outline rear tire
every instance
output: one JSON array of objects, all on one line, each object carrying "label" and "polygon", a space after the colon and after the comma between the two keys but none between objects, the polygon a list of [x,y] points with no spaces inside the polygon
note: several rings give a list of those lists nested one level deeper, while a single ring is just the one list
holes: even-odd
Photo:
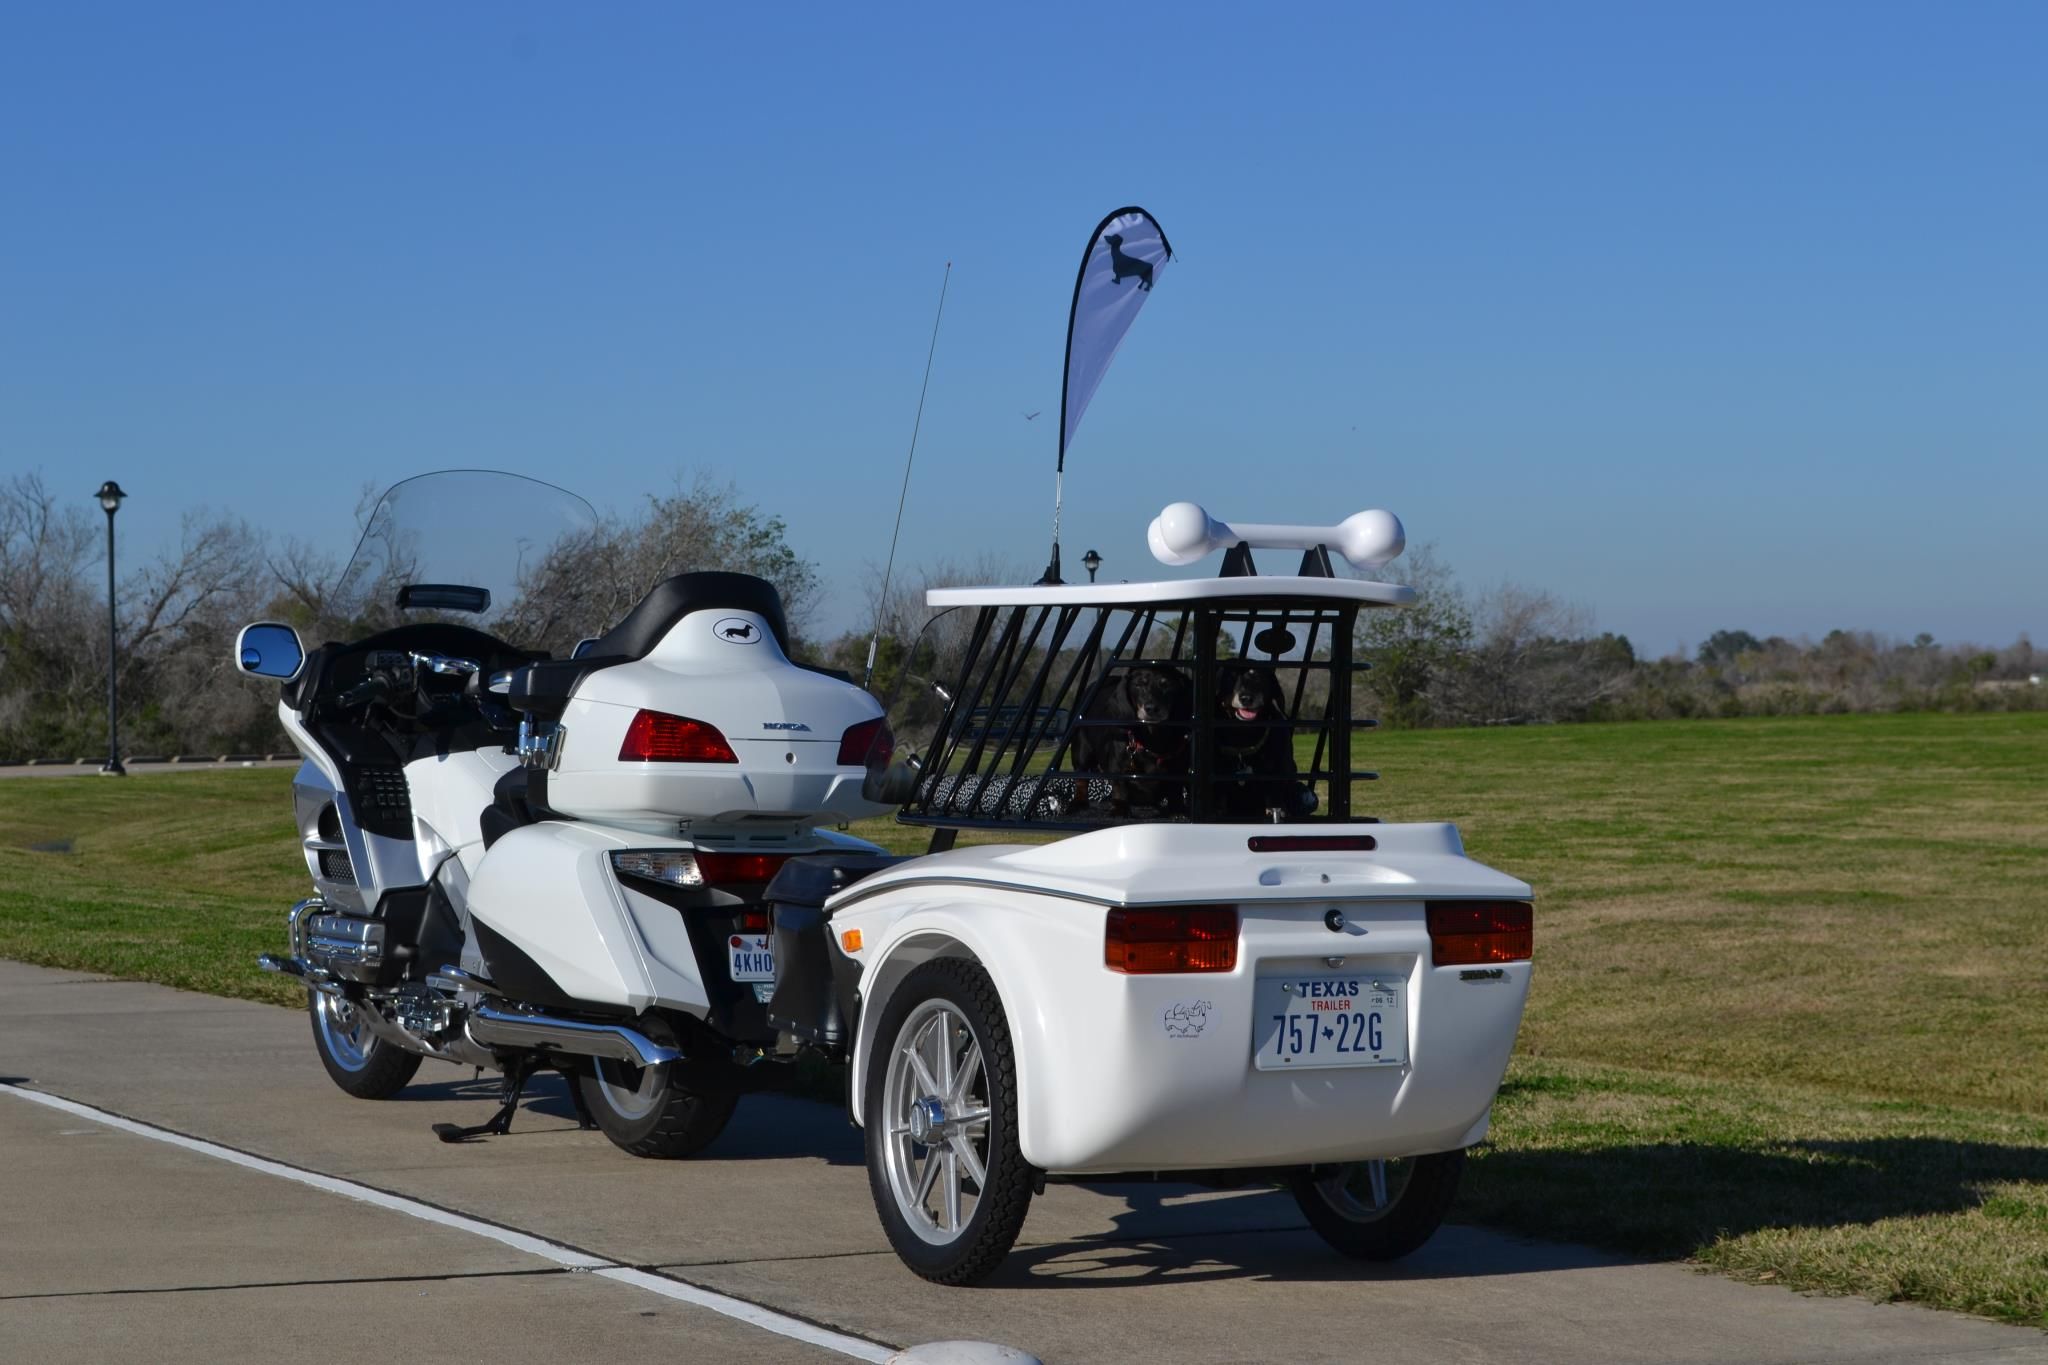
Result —
[{"label": "rear tire", "polygon": [[[573,1081],[593,1121],[616,1146],[634,1156],[657,1159],[677,1159],[694,1155],[719,1137],[737,1108],[738,1092],[688,1089],[675,1082],[672,1063],[643,1068],[605,1058],[591,1058],[578,1069]],[[673,1033],[653,1021],[643,1021],[643,1030],[658,1043],[673,1044]]]},{"label": "rear tire", "polygon": [[1465,1160],[1463,1149],[1431,1155],[1378,1162],[1360,1162],[1326,1170],[1318,1179],[1305,1172],[1292,1181],[1294,1197],[1313,1228],[1338,1252],[1356,1259],[1387,1261],[1406,1256],[1424,1245],[1439,1228],[1455,1197]]},{"label": "rear tire", "polygon": [[[901,1260],[917,1275],[943,1285],[967,1285],[986,1279],[1006,1257],[1025,1221],[1032,1195],[1032,1173],[1022,1156],[1018,1138],[1016,1064],[1006,1020],[994,983],[978,962],[943,957],[914,968],[890,997],[875,1033],[865,1079],[863,1115],[871,1192],[884,1229]],[[970,1192],[974,1201],[971,1214],[964,1210]]]},{"label": "rear tire", "polygon": [[423,1058],[377,1037],[360,1016],[368,1006],[358,1005],[341,996],[310,990],[308,1006],[317,1053],[329,1076],[340,1089],[358,1099],[385,1100],[402,1089],[412,1080]]}]

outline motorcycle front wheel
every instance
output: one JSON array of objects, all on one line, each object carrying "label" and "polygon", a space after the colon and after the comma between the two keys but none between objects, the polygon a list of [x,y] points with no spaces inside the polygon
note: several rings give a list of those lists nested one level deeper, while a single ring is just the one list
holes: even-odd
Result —
[{"label": "motorcycle front wheel", "polygon": [[340,1090],[360,1099],[385,1099],[403,1089],[416,1074],[423,1057],[384,1042],[370,1029],[361,1012],[369,1007],[358,1005],[341,996],[309,990],[309,1011],[316,1048],[324,1068]]},{"label": "motorcycle front wheel", "polygon": [[[614,1145],[635,1156],[666,1159],[689,1157],[717,1139],[737,1108],[737,1092],[690,1089],[677,1083],[670,1064],[642,1067],[606,1058],[591,1058],[578,1069],[574,1082],[591,1117]],[[671,1042],[665,1031],[651,1026],[646,1030],[660,1042]]]}]

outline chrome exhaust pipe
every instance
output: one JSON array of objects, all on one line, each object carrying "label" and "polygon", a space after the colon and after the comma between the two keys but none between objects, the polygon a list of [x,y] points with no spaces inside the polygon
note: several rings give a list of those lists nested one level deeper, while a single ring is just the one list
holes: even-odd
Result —
[{"label": "chrome exhaust pipe", "polygon": [[310,988],[325,994],[340,994],[341,981],[326,970],[311,965],[299,957],[263,953],[258,955],[258,964],[263,970],[299,978]]},{"label": "chrome exhaust pipe", "polygon": [[658,1044],[638,1031],[624,1025],[591,1023],[533,1012],[515,1011],[485,999],[473,1005],[464,1029],[471,1041],[483,1047],[543,1048],[572,1055],[602,1057],[645,1067],[683,1060],[681,1051]]}]

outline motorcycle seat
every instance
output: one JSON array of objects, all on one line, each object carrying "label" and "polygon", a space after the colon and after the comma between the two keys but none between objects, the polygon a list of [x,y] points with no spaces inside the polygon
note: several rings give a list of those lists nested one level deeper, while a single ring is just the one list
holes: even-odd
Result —
[{"label": "motorcycle seat", "polygon": [[480,817],[480,829],[486,851],[500,838],[514,829],[544,820],[565,818],[547,806],[546,770],[521,767],[505,772],[493,786],[493,805],[484,809]]},{"label": "motorcycle seat", "polygon": [[528,664],[514,671],[505,701],[513,710],[545,719],[559,719],[575,689],[588,676],[598,670],[630,661],[625,658],[592,654],[581,658],[541,661]]}]

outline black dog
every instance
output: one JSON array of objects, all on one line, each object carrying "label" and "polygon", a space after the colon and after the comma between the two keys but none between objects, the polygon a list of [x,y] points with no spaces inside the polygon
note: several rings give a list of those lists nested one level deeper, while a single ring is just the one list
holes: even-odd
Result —
[{"label": "black dog", "polygon": [[1109,809],[1114,815],[1127,815],[1134,804],[1157,808],[1162,814],[1185,809],[1184,781],[1170,780],[1187,773],[1192,710],[1185,681],[1175,670],[1143,664],[1125,671],[1119,683],[1099,685],[1076,730],[1070,747],[1075,770],[1106,775],[1110,778]]},{"label": "black dog", "polygon": [[1264,819],[1274,808],[1293,814],[1300,803],[1301,789],[1294,779],[1297,773],[1291,728],[1276,723],[1288,720],[1276,675],[1267,667],[1232,663],[1219,670],[1217,694],[1219,711],[1215,732],[1219,775],[1217,804],[1226,820]]},{"label": "black dog", "polygon": [[1133,276],[1138,280],[1140,290],[1151,291],[1153,280],[1153,266],[1121,251],[1124,238],[1117,234],[1107,234],[1103,240],[1110,246],[1112,269],[1112,284],[1120,284],[1125,275]]}]

